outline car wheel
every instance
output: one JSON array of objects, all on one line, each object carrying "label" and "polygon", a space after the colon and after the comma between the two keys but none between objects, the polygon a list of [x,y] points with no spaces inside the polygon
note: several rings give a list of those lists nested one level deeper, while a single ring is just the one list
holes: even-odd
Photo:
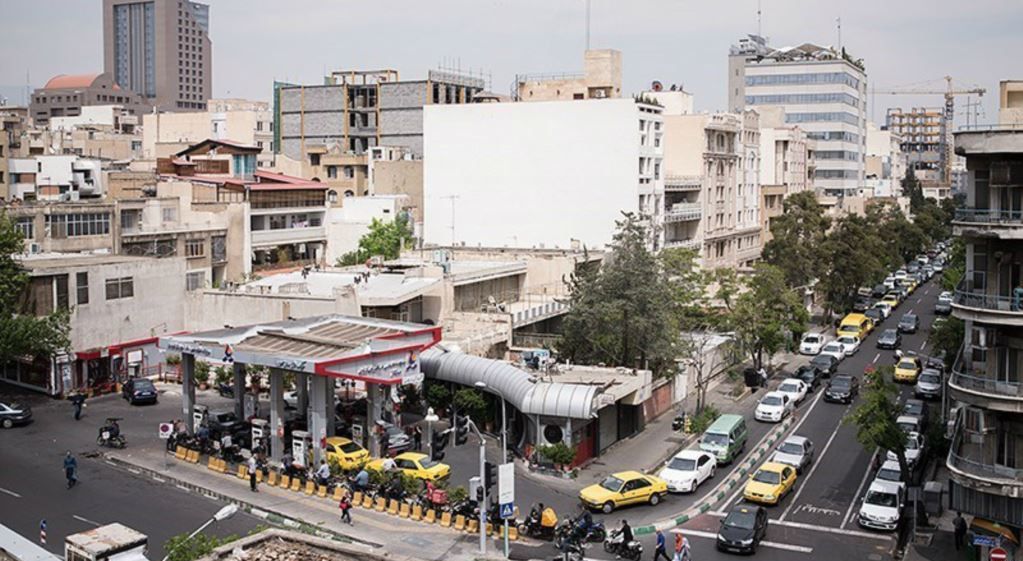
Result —
[{"label": "car wheel", "polygon": [[611,501],[607,501],[602,505],[602,509],[601,509],[604,514],[610,514],[614,509],[614,503]]},{"label": "car wheel", "polygon": [[[659,494],[655,493],[650,496],[649,502],[651,506],[655,506],[659,503],[661,498]],[[695,490],[695,479],[693,485],[693,490]]]},{"label": "car wheel", "polygon": [[3,419],[2,424],[3,428],[8,429],[12,428],[13,426],[13,421],[10,419]]}]

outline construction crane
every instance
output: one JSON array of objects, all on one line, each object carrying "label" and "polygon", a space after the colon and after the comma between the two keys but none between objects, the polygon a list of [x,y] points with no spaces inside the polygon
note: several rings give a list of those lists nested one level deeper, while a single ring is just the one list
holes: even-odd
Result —
[{"label": "construction crane", "polygon": [[954,84],[951,76],[945,76],[946,88],[942,90],[932,89],[919,89],[909,86],[898,87],[873,91],[874,94],[891,95],[943,95],[945,100],[941,133],[942,145],[940,166],[943,172],[943,183],[950,183],[952,175],[952,165],[953,161],[951,136],[954,114],[954,100],[956,95],[974,95],[983,96],[986,90],[978,87],[957,88]]}]

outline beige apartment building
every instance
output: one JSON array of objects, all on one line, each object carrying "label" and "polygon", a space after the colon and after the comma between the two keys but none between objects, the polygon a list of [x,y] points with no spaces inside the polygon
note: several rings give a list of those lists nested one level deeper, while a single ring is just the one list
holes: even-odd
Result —
[{"label": "beige apartment building", "polygon": [[813,189],[813,174],[815,166],[813,154],[815,143],[804,130],[797,126],[784,124],[784,111],[779,108],[764,107],[758,110],[761,114],[760,125],[760,163],[762,244],[766,244],[771,238],[770,228],[772,220],[782,214],[784,200],[793,194]]},{"label": "beige apartment building", "polygon": [[265,168],[273,165],[274,135],[272,114],[268,103],[241,99],[210,99],[205,110],[147,114],[143,117],[142,150],[141,157],[149,160],[170,157],[192,145],[207,139],[228,140],[241,144],[258,147],[260,152],[257,158],[257,166]]},{"label": "beige apartment building", "polygon": [[122,88],[116,83],[111,74],[105,72],[96,74],[60,75],[53,77],[41,88],[35,90],[32,95],[29,108],[32,119],[36,126],[47,126],[52,118],[71,117],[81,116],[85,107],[115,105],[123,107],[128,113],[139,115],[148,111],[151,107],[139,94]]},{"label": "beige apartment building", "polygon": [[617,98],[621,97],[622,52],[613,49],[585,50],[584,61],[584,71],[580,73],[526,74],[516,75],[513,90],[514,101],[550,101]]}]

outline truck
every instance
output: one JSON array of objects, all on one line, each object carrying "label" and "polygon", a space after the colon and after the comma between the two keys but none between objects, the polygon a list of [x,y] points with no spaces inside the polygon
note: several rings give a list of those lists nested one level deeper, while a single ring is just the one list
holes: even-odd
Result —
[{"label": "truck", "polygon": [[114,523],[75,534],[67,536],[65,540],[65,561],[148,561],[146,556],[148,544],[148,536],[119,523]]}]

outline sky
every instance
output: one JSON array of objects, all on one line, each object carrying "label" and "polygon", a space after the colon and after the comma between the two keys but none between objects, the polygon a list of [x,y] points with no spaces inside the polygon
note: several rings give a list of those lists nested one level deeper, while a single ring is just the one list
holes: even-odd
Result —
[{"label": "sky", "polygon": [[[585,37],[585,0],[209,0],[213,51],[213,96],[270,100],[273,79],[316,85],[332,69],[396,68],[403,79],[420,79],[440,65],[485,73],[493,91],[507,94],[516,73],[581,72]],[[841,19],[841,43],[852,56],[865,59],[869,90],[903,87],[944,91],[943,76],[951,75],[960,86],[987,88],[975,117],[981,124],[997,121],[998,80],[1023,77],[1022,0],[760,0],[762,32],[775,47],[805,43],[838,45],[837,17]],[[591,48],[614,48],[623,52],[623,89],[631,94],[648,88],[652,80],[682,85],[693,94],[697,111],[726,109],[728,47],[746,34],[758,32],[757,0],[591,0]],[[26,82],[36,88],[54,75],[103,71],[101,0],[0,0],[4,31],[0,36],[0,94],[14,104],[24,103]],[[942,96],[894,96],[877,94],[868,98],[868,118],[882,124],[887,107],[939,106]],[[965,121],[967,98],[957,98],[957,124]]]}]

